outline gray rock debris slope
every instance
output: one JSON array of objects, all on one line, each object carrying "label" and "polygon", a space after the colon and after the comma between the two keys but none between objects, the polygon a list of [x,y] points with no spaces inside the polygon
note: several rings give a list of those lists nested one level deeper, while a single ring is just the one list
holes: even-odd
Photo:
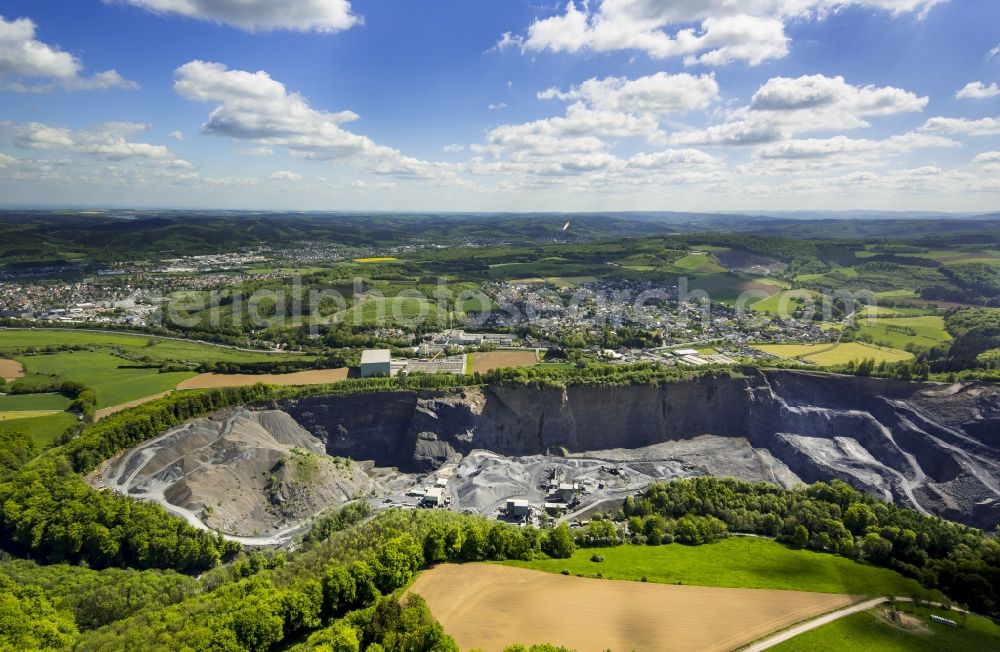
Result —
[{"label": "gray rock debris slope", "polygon": [[371,492],[375,485],[359,465],[336,460],[326,455],[322,442],[301,427],[286,413],[272,410],[254,411],[239,408],[192,421],[127,452],[105,471],[104,479],[107,485],[121,492],[163,504],[169,510],[191,519],[198,519],[213,529],[240,536],[266,534],[295,523],[325,508]]},{"label": "gray rock debris slope", "polygon": [[[301,425],[325,441],[329,453],[412,471],[426,471],[478,449],[505,456],[560,455],[615,450],[618,458],[628,459],[627,451],[656,447],[668,453],[683,441],[684,459],[695,459],[700,440],[706,442],[701,468],[709,474],[754,477],[754,466],[735,462],[749,447],[764,459],[758,478],[783,482],[843,479],[858,488],[917,510],[992,529],[1000,518],[1000,386],[982,383],[943,385],[787,371],[761,371],[747,377],[709,376],[662,386],[538,388],[493,386],[461,392],[387,392],[348,396],[313,396],[280,405]],[[732,455],[716,443],[719,437],[733,439]]]}]

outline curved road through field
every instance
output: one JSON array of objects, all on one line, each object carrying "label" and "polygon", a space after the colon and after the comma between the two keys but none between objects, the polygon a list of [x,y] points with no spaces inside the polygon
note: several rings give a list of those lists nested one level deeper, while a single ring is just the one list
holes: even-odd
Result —
[{"label": "curved road through field", "polygon": [[[740,649],[740,652],[761,652],[809,631],[825,625],[844,617],[871,609],[890,600],[886,597],[877,597],[823,615],[799,624],[760,640],[746,647]],[[896,602],[913,602],[911,598],[901,598],[896,598]],[[927,602],[923,604],[941,607],[939,603]],[[951,609],[959,611],[953,607]]]},{"label": "curved road through field", "polygon": [[869,610],[889,600],[885,597],[871,599],[834,611],[804,622],[765,638],[742,649],[741,652],[761,652],[811,630],[852,614]]}]

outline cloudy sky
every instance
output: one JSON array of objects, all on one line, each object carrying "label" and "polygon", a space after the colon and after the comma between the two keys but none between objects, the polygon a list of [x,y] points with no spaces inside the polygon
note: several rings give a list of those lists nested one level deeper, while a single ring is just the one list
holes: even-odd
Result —
[{"label": "cloudy sky", "polygon": [[1000,210],[1000,2],[991,0],[513,0],[4,0],[0,5],[0,204],[351,210],[565,210],[925,209],[965,211]]}]

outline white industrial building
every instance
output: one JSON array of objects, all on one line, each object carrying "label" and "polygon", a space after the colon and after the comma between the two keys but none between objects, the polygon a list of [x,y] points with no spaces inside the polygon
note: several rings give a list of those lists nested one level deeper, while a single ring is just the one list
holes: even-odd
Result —
[{"label": "white industrial building", "polygon": [[438,507],[444,503],[444,489],[439,487],[432,488],[429,488],[425,493],[421,501],[421,504],[428,507]]},{"label": "white industrial building", "polygon": [[374,350],[364,350],[361,357],[360,370],[361,377],[384,376],[391,376],[391,351],[388,349],[376,349]]}]

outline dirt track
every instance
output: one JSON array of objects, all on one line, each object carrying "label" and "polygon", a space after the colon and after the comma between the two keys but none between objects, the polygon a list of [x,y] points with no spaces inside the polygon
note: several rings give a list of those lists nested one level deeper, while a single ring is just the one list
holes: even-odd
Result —
[{"label": "dirt track", "polygon": [[9,380],[22,377],[24,374],[23,366],[19,362],[12,360],[0,358],[0,377]]},{"label": "dirt track", "polygon": [[473,354],[472,371],[482,373],[496,369],[528,366],[536,364],[537,356],[534,350],[510,351],[478,352]]},{"label": "dirt track", "polygon": [[573,577],[492,564],[446,565],[421,573],[410,589],[424,597],[434,615],[462,649],[501,650],[512,643],[535,644],[547,642],[584,652],[609,650],[643,652],[669,649],[673,651],[728,651],[810,617],[849,605],[856,599],[852,596],[791,591],[736,589],[670,585]]},{"label": "dirt track", "polygon": [[337,369],[313,370],[284,374],[264,374],[260,375],[242,374],[222,374],[208,373],[199,375],[184,381],[177,386],[178,390],[249,386],[259,383],[278,385],[301,385],[324,384],[338,382],[348,378],[348,369],[344,368]]},{"label": "dirt track", "polygon": [[129,402],[101,409],[95,412],[95,421],[98,421],[116,413],[132,407],[136,407],[169,395],[173,391],[166,391],[134,400]]}]

